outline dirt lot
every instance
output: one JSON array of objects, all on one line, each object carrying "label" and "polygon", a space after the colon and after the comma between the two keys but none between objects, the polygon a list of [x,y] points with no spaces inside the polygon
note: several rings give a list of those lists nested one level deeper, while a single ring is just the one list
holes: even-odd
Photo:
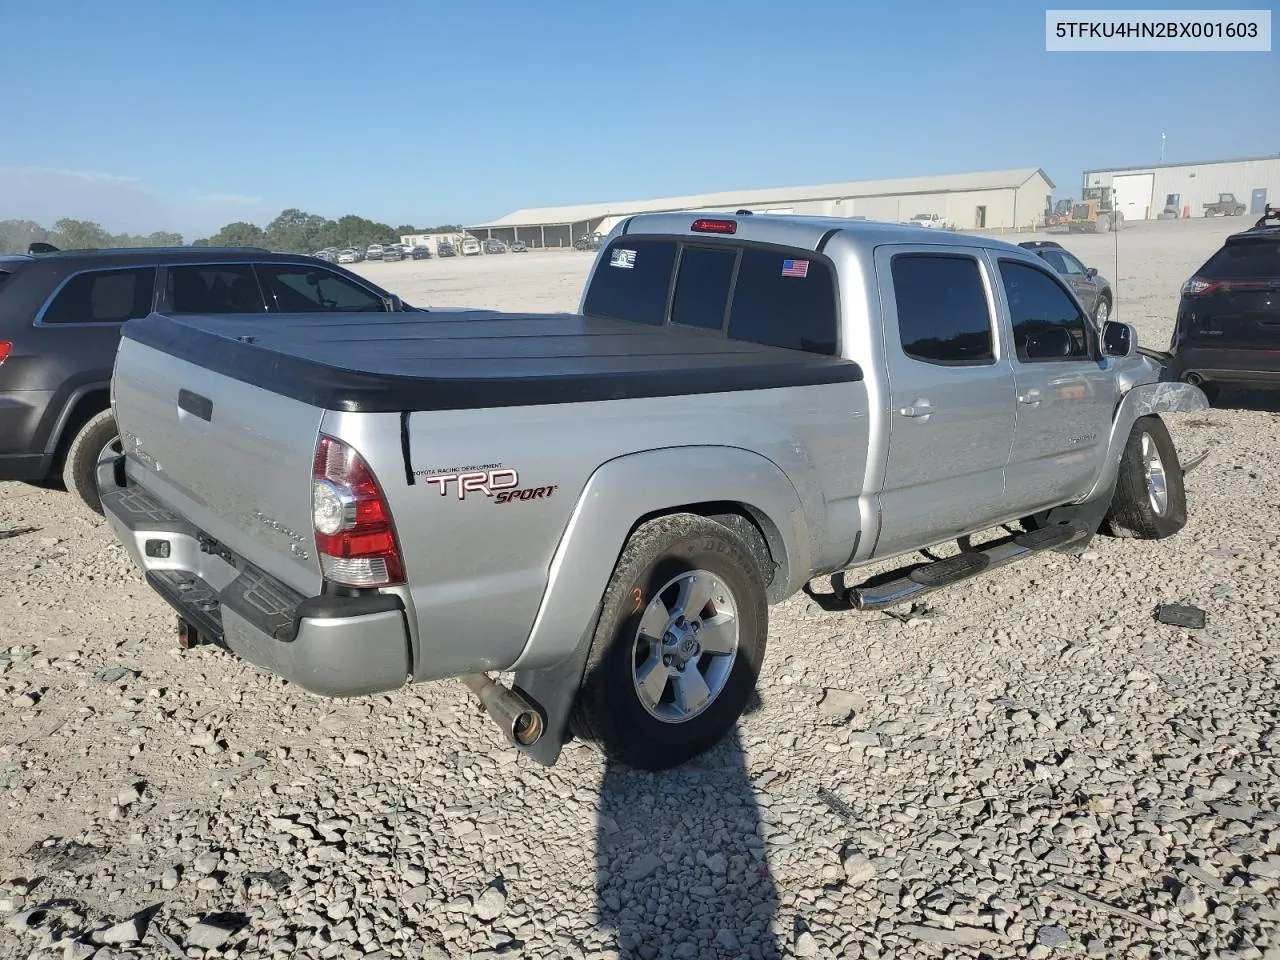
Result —
[{"label": "dirt lot", "polygon": [[[146,587],[102,525],[57,490],[0,483],[0,957],[617,957],[1280,957],[1280,707],[1276,631],[1280,607],[1280,486],[1275,467],[1280,425],[1267,396],[1230,394],[1210,413],[1169,420],[1184,457],[1209,449],[1209,458],[1187,478],[1190,524],[1173,540],[1150,543],[1098,538],[1081,559],[1049,555],[932,597],[932,610],[911,619],[825,610],[802,593],[774,609],[759,703],[732,739],[687,768],[658,777],[610,767],[578,745],[549,771],[507,750],[460,683],[448,682],[354,702],[316,699],[208,647],[179,652],[171,612]],[[1119,285],[1118,317],[1137,324],[1144,345],[1166,347],[1180,284],[1243,219],[1132,224],[1121,235],[1117,275],[1112,235],[1057,238]],[[360,265],[358,269],[421,305],[573,310],[591,255],[533,252],[471,259]],[[1154,623],[1157,602],[1191,602],[1208,610],[1208,628],[1192,632]]]}]

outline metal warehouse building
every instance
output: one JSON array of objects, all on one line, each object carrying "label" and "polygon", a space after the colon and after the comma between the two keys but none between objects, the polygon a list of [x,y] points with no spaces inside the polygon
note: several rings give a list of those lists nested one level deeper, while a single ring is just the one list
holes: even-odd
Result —
[{"label": "metal warehouse building", "polygon": [[1229,160],[1160,164],[1141,167],[1118,167],[1084,171],[1082,188],[1109,187],[1113,189],[1115,202],[1127,221],[1158,218],[1167,205],[1173,205],[1180,218],[1184,213],[1196,217],[1203,216],[1203,205],[1218,200],[1220,194],[1231,193],[1244,205],[1247,213],[1260,216],[1268,202],[1280,207],[1280,155]]},{"label": "metal warehouse building", "polygon": [[523,209],[493,221],[468,227],[467,232],[482,239],[492,237],[509,243],[518,239],[534,246],[570,246],[575,238],[594,232],[607,233],[621,218],[640,213],[698,210],[727,212],[745,208],[759,214],[793,213],[900,222],[922,214],[936,217],[961,229],[1028,226],[1041,221],[1054,186],[1041,168],[1021,169],[914,178],[840,183],[814,186],[747,190],[645,200],[608,202],[561,207]]}]

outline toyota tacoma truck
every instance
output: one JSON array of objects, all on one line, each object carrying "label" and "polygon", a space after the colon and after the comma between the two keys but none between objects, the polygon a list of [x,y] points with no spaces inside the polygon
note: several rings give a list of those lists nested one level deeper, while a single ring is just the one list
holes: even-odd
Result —
[{"label": "toyota tacoma truck", "polygon": [[[1095,325],[1071,288],[1037,254],[1002,241],[901,225],[827,218],[665,213],[622,220],[600,246],[576,314],[533,314],[464,310],[389,315],[173,316],[158,312],[124,324],[111,389],[124,452],[101,458],[97,473],[106,518],[156,591],[177,611],[181,641],[211,641],[317,695],[360,696],[444,678],[461,677],[515,745],[539,762],[552,765],[569,737],[583,738],[615,761],[649,770],[676,766],[718,742],[745,710],[765,656],[769,608],[828,575],[850,608],[881,609],[1047,550],[1076,553],[1098,532],[1141,538],[1169,538],[1187,522],[1182,467],[1161,415],[1208,407],[1197,387],[1164,381],[1126,323]],[[910,557],[954,540],[960,552],[923,564]],[[900,571],[859,581],[858,570],[897,558]]]}]

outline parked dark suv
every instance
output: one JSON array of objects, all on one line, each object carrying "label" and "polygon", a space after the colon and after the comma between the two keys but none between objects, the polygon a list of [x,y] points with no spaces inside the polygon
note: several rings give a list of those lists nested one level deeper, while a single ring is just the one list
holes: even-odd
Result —
[{"label": "parked dark suv", "polygon": [[264,249],[193,247],[62,251],[37,243],[27,255],[0,256],[0,480],[40,481],[59,478],[93,510],[101,512],[94,476],[95,463],[108,448],[120,448],[109,406],[109,388],[121,323],[148,314],[153,310],[186,313],[295,313],[410,310],[399,298],[339,266],[306,256],[272,253]]},{"label": "parked dark suv", "polygon": [[1088,313],[1094,318],[1096,326],[1100,330],[1110,317],[1114,296],[1109,281],[1093,267],[1087,267],[1058,243],[1054,241],[1024,241],[1018,245],[1031,251],[1043,259],[1070,284]]},{"label": "parked dark suv", "polygon": [[1222,247],[1209,258],[1183,286],[1165,376],[1198,385],[1212,401],[1222,385],[1280,386],[1280,208],[1268,207],[1252,228],[1227,237]]}]

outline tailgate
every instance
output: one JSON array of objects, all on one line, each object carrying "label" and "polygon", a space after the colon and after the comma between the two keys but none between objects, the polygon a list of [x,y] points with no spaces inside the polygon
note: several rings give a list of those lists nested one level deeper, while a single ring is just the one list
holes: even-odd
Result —
[{"label": "tailgate", "polygon": [[311,501],[311,474],[322,411],[316,407],[225,376],[127,338],[121,340],[113,380],[113,402],[130,478],[227,549],[306,595],[318,593],[322,578],[314,543]]}]

